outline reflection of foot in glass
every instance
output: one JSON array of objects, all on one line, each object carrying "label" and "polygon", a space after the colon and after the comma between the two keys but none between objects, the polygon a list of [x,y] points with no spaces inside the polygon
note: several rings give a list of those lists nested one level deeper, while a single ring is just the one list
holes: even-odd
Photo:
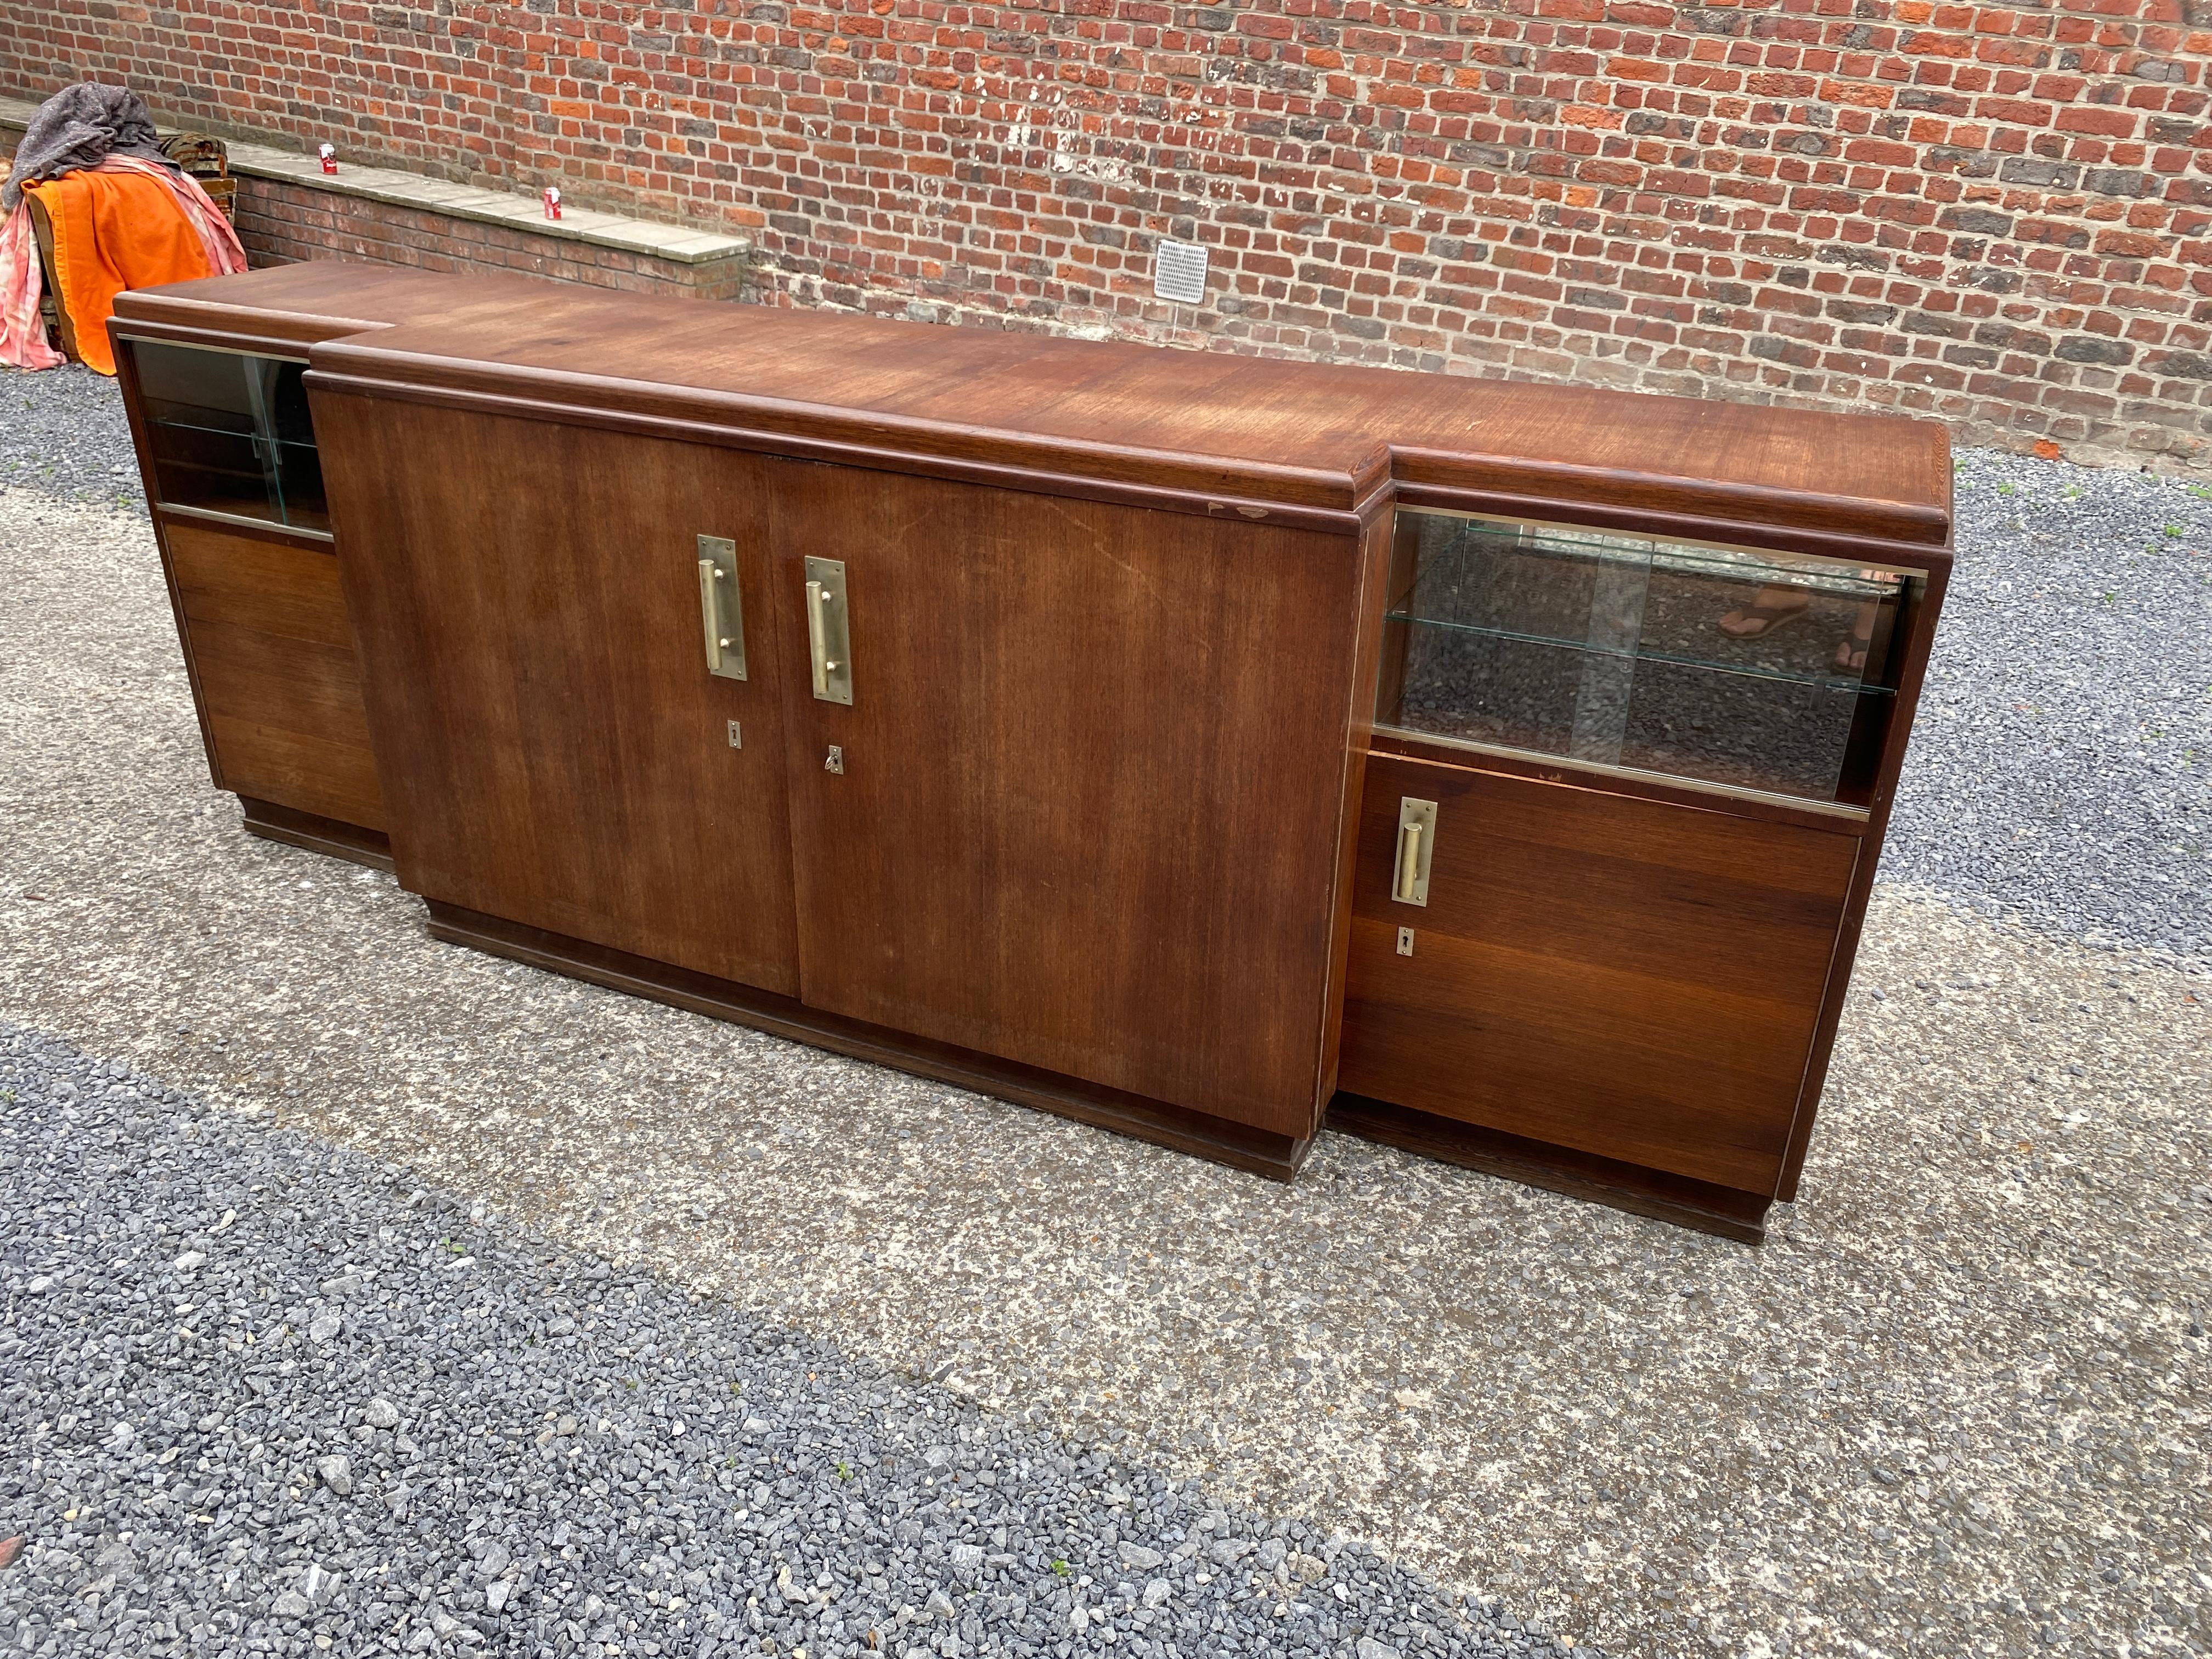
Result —
[{"label": "reflection of foot in glass", "polygon": [[1753,640],[1761,638],[1806,614],[1811,597],[1804,588],[1771,583],[1762,588],[1751,605],[1734,609],[1717,619],[1717,627],[1735,639]]},{"label": "reflection of foot in glass", "polygon": [[1866,668],[1879,606],[1877,601],[1867,600],[1857,607],[1851,635],[1838,644],[1835,658],[1835,667],[1838,672],[1863,675]]}]

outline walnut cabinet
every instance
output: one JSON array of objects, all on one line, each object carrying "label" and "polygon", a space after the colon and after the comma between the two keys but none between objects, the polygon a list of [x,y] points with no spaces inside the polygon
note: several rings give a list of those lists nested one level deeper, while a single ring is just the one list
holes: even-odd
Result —
[{"label": "walnut cabinet", "polygon": [[1174,351],[315,264],[125,295],[112,326],[213,774],[258,833],[392,867],[440,936],[1287,1177],[1324,1125],[1748,1240],[1796,1186],[1949,559],[1948,450],[1936,425]]}]

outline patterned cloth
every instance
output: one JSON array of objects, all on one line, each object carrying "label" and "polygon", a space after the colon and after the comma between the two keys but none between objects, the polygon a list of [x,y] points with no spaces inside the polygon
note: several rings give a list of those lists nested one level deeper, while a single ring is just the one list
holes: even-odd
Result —
[{"label": "patterned cloth", "polygon": [[35,371],[61,367],[67,359],[48,345],[39,306],[43,289],[42,273],[27,205],[19,202],[0,226],[0,362],[21,369]]},{"label": "patterned cloth", "polygon": [[[173,168],[112,153],[92,167],[32,185],[52,224],[58,292],[80,353],[88,366],[110,375],[115,371],[106,326],[117,292],[245,270],[246,256],[233,228],[197,181]],[[26,203],[20,202],[0,227],[0,361],[29,371],[58,367],[65,360],[47,345],[39,309],[44,279]]]}]

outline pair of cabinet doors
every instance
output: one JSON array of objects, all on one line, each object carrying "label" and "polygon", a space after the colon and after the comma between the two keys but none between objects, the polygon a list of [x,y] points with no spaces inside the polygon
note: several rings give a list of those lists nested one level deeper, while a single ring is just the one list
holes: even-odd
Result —
[{"label": "pair of cabinet doors", "polygon": [[[350,393],[337,382],[313,397],[401,883],[427,897],[798,1000],[811,1007],[1297,1137],[1312,1133],[1334,1065],[1332,937],[1342,864],[1361,576],[1356,539]],[[842,564],[850,703],[817,696],[808,623],[810,559]],[[702,629],[699,537],[732,543],[742,679],[712,672]]]}]

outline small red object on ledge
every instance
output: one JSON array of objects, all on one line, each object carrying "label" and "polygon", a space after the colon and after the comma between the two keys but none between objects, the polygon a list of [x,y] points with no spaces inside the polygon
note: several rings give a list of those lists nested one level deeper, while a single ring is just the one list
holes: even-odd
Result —
[{"label": "small red object on ledge", "polygon": [[544,213],[547,219],[556,221],[562,219],[561,194],[558,187],[548,186],[544,191]]},{"label": "small red object on ledge", "polygon": [[334,174],[338,171],[333,145],[325,142],[319,146],[319,153],[322,172],[327,174]]}]

